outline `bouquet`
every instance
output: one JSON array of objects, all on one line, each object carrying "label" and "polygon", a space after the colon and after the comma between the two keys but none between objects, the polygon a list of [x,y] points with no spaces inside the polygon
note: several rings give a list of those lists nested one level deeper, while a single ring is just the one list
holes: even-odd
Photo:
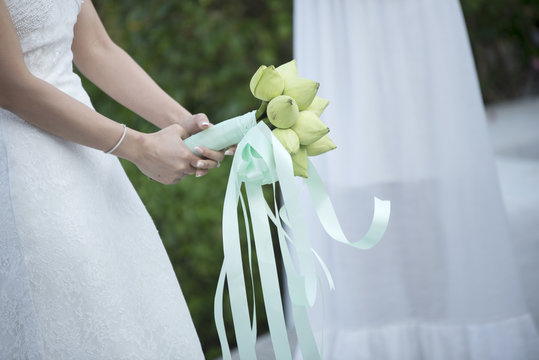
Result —
[{"label": "bouquet", "polygon": [[[277,228],[279,246],[286,275],[286,284],[292,305],[292,313],[299,346],[304,359],[317,359],[321,358],[307,315],[307,307],[314,305],[317,291],[317,277],[315,261],[319,264],[331,288],[334,288],[330,272],[319,255],[311,247],[306,224],[300,204],[294,176],[303,177],[319,220],[329,236],[336,240],[360,249],[367,249],[375,245],[382,237],[389,221],[390,203],[375,197],[373,218],[369,229],[363,237],[355,242],[347,241],[321,179],[309,158],[337,148],[328,135],[329,129],[319,118],[329,102],[317,95],[319,84],[312,80],[299,77],[296,62],[293,60],[276,68],[272,66],[261,66],[251,78],[250,87],[252,94],[262,102],[259,109],[225,121],[185,139],[185,144],[196,154],[195,147],[201,145],[218,150],[237,144],[225,195],[222,224],[224,259],[216,291],[214,307],[215,320],[224,360],[232,359],[223,321],[223,302],[225,282],[228,288],[238,351],[241,359],[256,359],[256,308],[254,304],[254,280],[252,274],[252,243],[255,246],[264,301],[272,343],[276,359],[292,360],[284,316],[270,225]],[[251,283],[253,288],[253,313],[250,317],[243,267],[237,211],[238,203],[242,208],[245,226]],[[271,185],[273,190],[273,209],[267,204],[262,191],[262,185]],[[281,191],[283,203],[279,209],[275,193],[277,183]],[[251,228],[242,190],[244,186],[249,209]],[[292,251],[296,256],[297,262],[292,261]],[[285,231],[283,224],[288,227],[290,234]]]},{"label": "bouquet", "polygon": [[238,143],[249,130],[259,122],[264,122],[289,153],[293,162],[294,175],[307,178],[308,156],[316,156],[336,148],[332,140],[326,135],[330,130],[319,118],[330,102],[316,95],[320,84],[312,80],[299,77],[296,61],[293,60],[278,67],[261,65],[251,79],[250,88],[253,95],[262,102],[258,110],[246,114],[220,123],[210,129],[192,136],[183,142],[194,152],[195,147],[202,144],[215,150],[219,150]]}]

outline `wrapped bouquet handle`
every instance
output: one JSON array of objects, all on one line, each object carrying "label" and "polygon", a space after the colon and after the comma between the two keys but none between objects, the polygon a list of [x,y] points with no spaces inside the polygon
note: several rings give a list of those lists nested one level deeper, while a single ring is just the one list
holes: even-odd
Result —
[{"label": "wrapped bouquet handle", "polygon": [[[255,246],[265,309],[276,360],[292,360],[292,354],[288,340],[270,225],[274,225],[277,230],[279,246],[287,282],[298,343],[304,359],[322,359],[307,315],[307,308],[315,303],[318,280],[315,264],[319,264],[331,288],[334,288],[330,271],[311,246],[306,223],[300,204],[294,175],[303,177],[318,217],[324,229],[331,238],[360,249],[369,249],[381,239],[388,225],[390,212],[390,202],[374,198],[374,212],[370,227],[364,236],[355,242],[349,241],[342,230],[330,199],[320,177],[308,156],[314,156],[336,148],[327,135],[328,129],[318,118],[329,102],[316,96],[319,84],[298,77],[295,60],[276,68],[261,66],[251,81],[251,92],[263,102],[259,109],[225,121],[192,136],[184,141],[193,152],[196,146],[203,145],[218,151],[237,143],[228,182],[224,202],[222,226],[224,258],[214,302],[214,315],[224,360],[231,360],[231,355],[223,319],[223,302],[225,282],[228,290],[237,346],[241,359],[256,359],[255,347],[257,334],[254,280],[252,269],[252,247]],[[253,312],[250,316],[244,274],[237,209],[240,203],[243,212],[252,291]],[[273,204],[268,205],[261,190],[264,185],[273,186]],[[277,204],[275,188],[279,184],[283,201],[280,209]],[[242,189],[244,187],[250,216],[248,216]],[[283,224],[289,228],[290,235],[283,229]],[[292,261],[292,252],[295,252],[296,262]]]},{"label": "wrapped bouquet handle", "polygon": [[203,146],[219,151],[228,147],[239,143],[251,128],[257,124],[255,116],[256,111],[252,111],[245,114],[219,123],[203,131],[197,133],[185,139],[184,144],[195,154],[200,155],[195,150],[195,146]]}]

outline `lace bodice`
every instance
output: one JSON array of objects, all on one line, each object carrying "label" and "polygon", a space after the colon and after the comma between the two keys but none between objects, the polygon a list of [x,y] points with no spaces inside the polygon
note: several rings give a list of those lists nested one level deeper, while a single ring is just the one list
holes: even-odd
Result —
[{"label": "lace bodice", "polygon": [[52,84],[65,92],[70,94],[79,100],[89,104],[89,100],[81,86],[79,77],[73,71],[71,46],[73,38],[73,28],[82,5],[83,0],[5,0],[22,47],[25,63],[32,74]]}]

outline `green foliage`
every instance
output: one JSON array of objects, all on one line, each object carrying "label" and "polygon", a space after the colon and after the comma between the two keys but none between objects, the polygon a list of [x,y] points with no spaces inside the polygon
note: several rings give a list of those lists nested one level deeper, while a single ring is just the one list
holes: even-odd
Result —
[{"label": "green foliage", "polygon": [[475,58],[479,78],[485,102],[493,102],[530,94],[539,90],[537,83],[532,83],[538,74],[532,67],[532,62],[534,58],[539,62],[539,46],[533,41],[534,33],[539,36],[539,1],[535,0],[461,0],[462,5]]},{"label": "green foliage", "polygon": [[[213,123],[257,108],[259,103],[249,92],[249,80],[260,64],[280,64],[292,58],[292,2],[288,0],[251,1],[199,0],[157,0],[149,2],[137,2],[125,0],[106,1],[102,0],[93,2],[112,39],[132,56],[163,89],[193,113],[205,112]],[[213,317],[213,299],[222,260],[221,221],[223,201],[231,159],[201,178],[188,177],[176,185],[165,186],[148,179],[131,162],[121,162],[155,222],[180,282],[207,358],[213,358],[221,355]],[[158,129],[117,104],[88,82],[83,81],[96,109],[105,115],[138,130],[148,132]],[[263,303],[257,302],[259,331],[267,331]],[[228,330],[232,329],[231,317],[225,300],[225,314]],[[229,331],[227,336],[234,347],[234,333]],[[257,300],[261,300],[261,292],[257,286]]]}]

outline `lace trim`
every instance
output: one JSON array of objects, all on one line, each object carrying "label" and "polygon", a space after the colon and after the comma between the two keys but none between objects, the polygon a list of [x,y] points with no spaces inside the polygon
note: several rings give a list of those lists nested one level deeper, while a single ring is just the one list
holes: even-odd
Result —
[{"label": "lace trim", "polygon": [[41,27],[48,17],[53,4],[51,0],[22,1],[18,0],[7,0],[6,4],[17,33],[20,38]]}]

